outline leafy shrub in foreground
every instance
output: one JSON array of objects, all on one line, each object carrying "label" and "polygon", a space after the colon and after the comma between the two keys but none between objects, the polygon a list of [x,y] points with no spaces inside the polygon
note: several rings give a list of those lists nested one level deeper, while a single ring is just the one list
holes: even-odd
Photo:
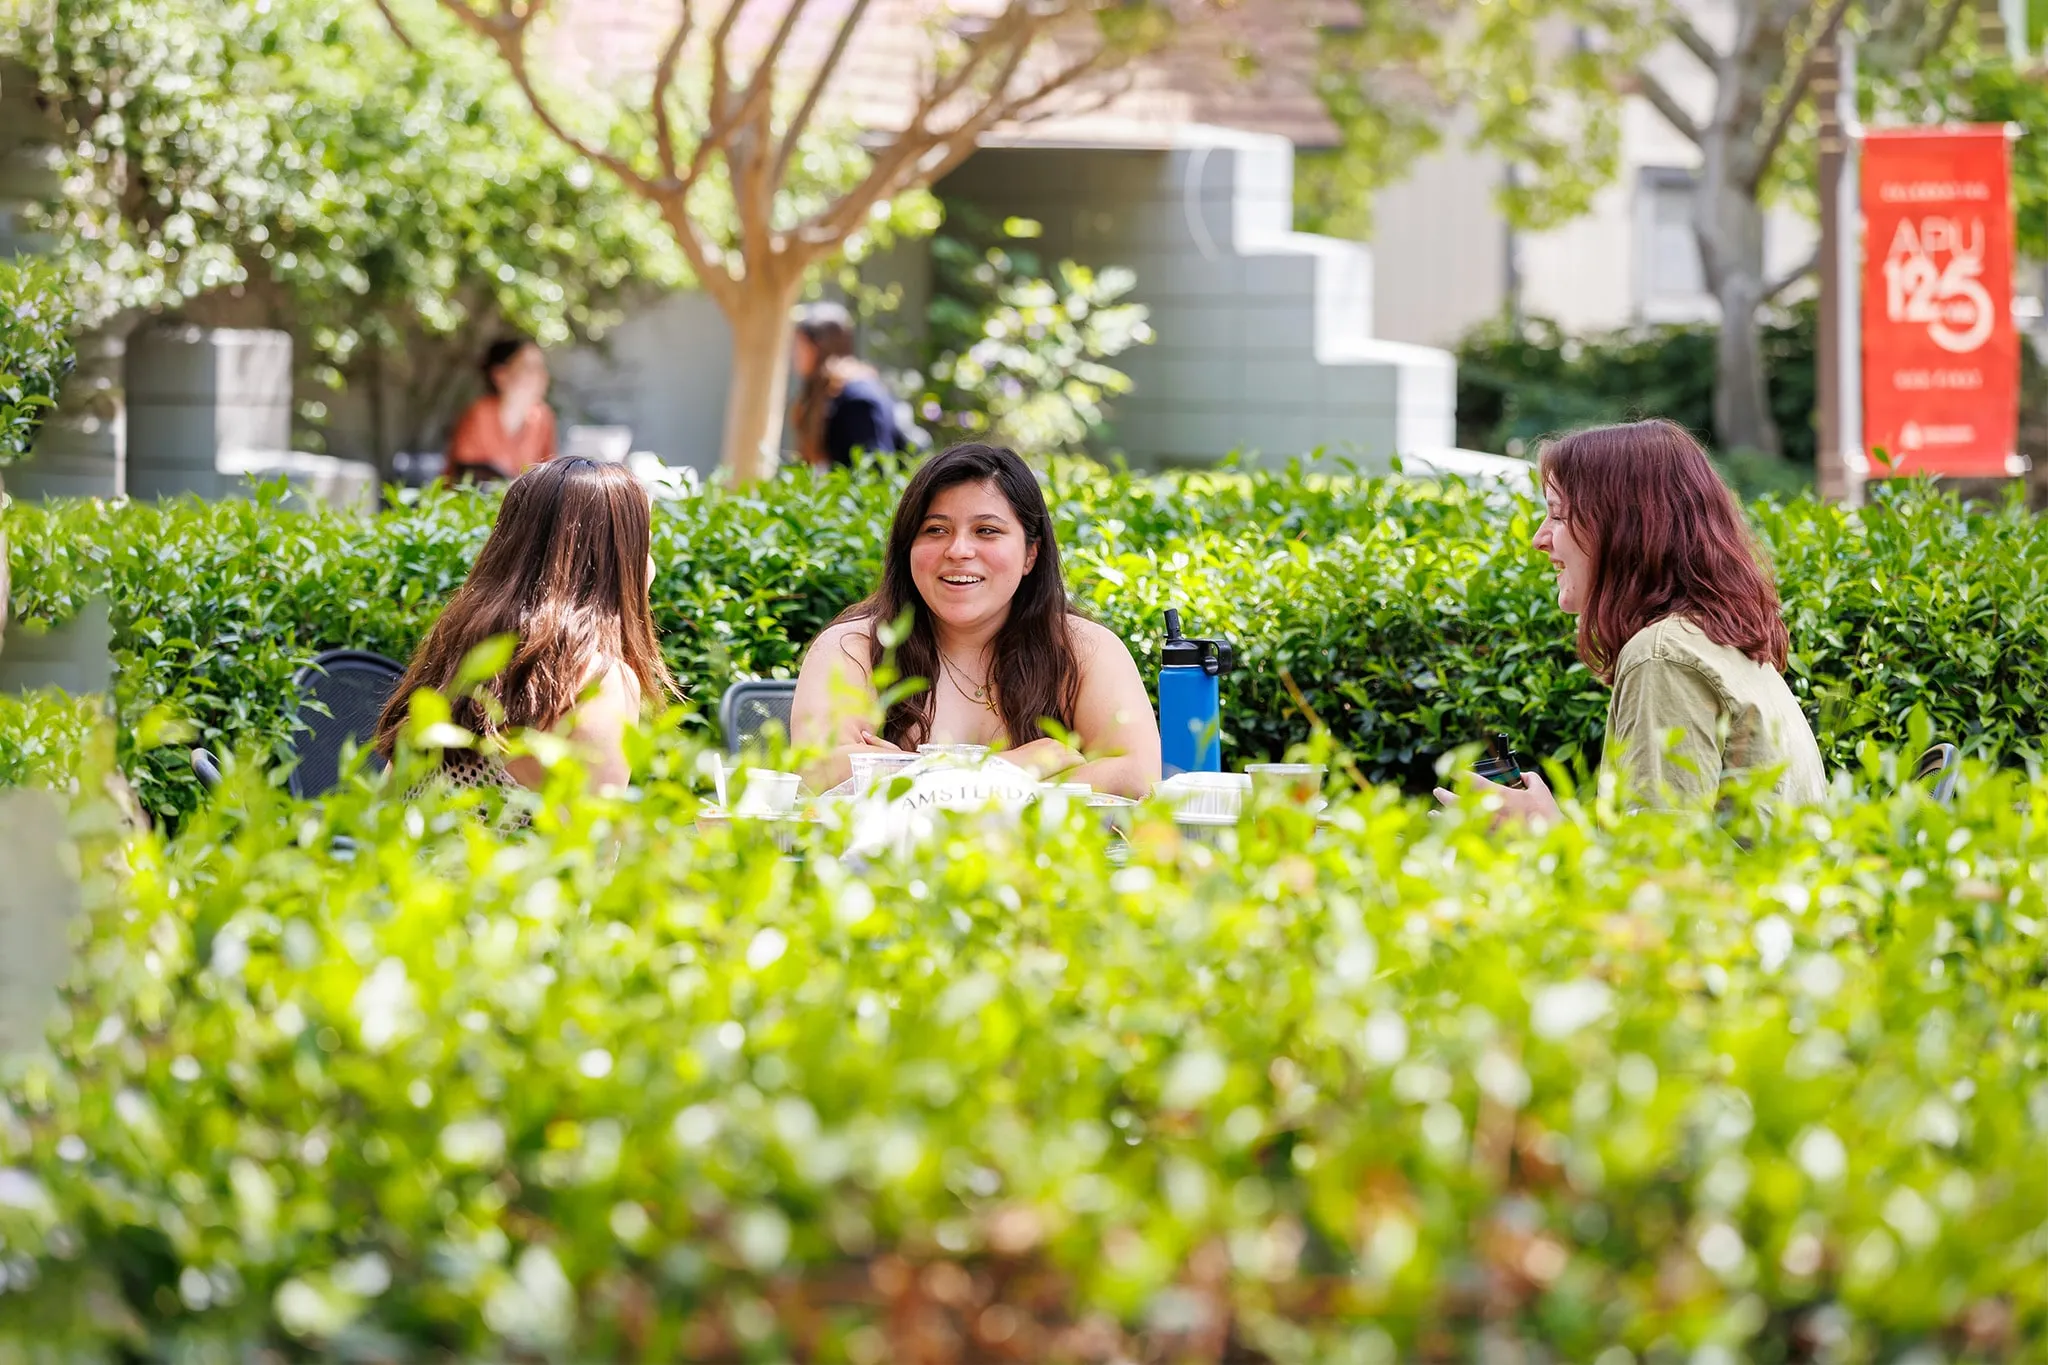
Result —
[{"label": "leafy shrub in foreground", "polygon": [[[1166,606],[1181,605],[1193,626],[1237,640],[1242,664],[1225,682],[1224,747],[1232,763],[1278,754],[1309,731],[1280,677],[1283,669],[1372,778],[1426,786],[1436,755],[1495,726],[1512,730],[1529,752],[1568,758],[1598,745],[1607,695],[1576,661],[1548,567],[1527,545],[1541,513],[1529,498],[1389,480],[1349,480],[1288,471],[1132,478],[1069,464],[1053,471],[1051,497],[1075,594],[1152,668]],[[61,621],[96,592],[112,597],[123,728],[163,705],[191,718],[200,741],[221,752],[281,753],[290,736],[291,673],[321,648],[350,644],[406,658],[481,546],[495,502],[466,494],[429,497],[365,522],[238,502],[16,507],[13,561],[19,618]],[[2048,682],[2048,524],[2011,509],[1967,509],[1921,488],[1900,488],[1858,513],[1807,501],[1755,504],[1752,519],[1777,568],[1796,649],[1791,679],[1835,765],[1849,764],[1861,742],[1905,743],[1908,715],[1923,707],[1941,737],[2006,763],[2039,764]],[[655,608],[671,663],[707,714],[732,677],[792,672],[807,640],[872,584],[898,481],[870,474],[790,478],[740,494],[715,493],[671,507],[655,519]],[[162,816],[192,810],[199,793],[179,750],[141,751],[127,738],[124,760],[146,805]]]},{"label": "leafy shrub in foreground", "polygon": [[1432,820],[1388,790],[1346,798],[1332,830],[1246,828],[1222,857],[1145,818],[1121,867],[1080,812],[956,823],[923,849],[854,868],[827,853],[829,830],[791,861],[745,833],[696,834],[684,760],[656,751],[633,801],[551,804],[529,839],[502,844],[464,808],[404,807],[355,789],[312,811],[250,782],[168,842],[137,840],[119,901],[96,920],[49,1058],[15,1070],[0,1131],[0,1233],[9,1251],[0,1338],[101,1354],[242,1358],[261,1347],[355,1359],[1448,1360],[1523,1346],[1577,1361],[1620,1343],[1645,1360],[1728,1359],[2025,1359],[2048,1328],[2041,1229],[2048,1226],[2048,1063],[2040,996],[2048,913],[2048,782],[1981,772],[1951,810],[1911,793],[1725,829],[1699,817],[1617,820],[1599,803],[1542,838],[1494,839],[1476,819]]}]

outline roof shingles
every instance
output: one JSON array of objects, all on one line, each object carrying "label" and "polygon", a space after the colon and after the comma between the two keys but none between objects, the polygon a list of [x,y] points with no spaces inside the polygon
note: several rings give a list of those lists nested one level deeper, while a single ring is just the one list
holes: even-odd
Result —
[{"label": "roof shingles", "polygon": [[[1337,134],[1314,87],[1319,25],[1342,17],[1332,0],[1184,0],[1184,32],[1164,50],[1138,59],[1103,86],[1072,88],[1049,102],[1046,114],[1024,126],[997,128],[989,141],[1148,145],[1167,141],[1175,127],[1198,122],[1282,135],[1303,147],[1332,146]],[[936,23],[990,17],[1008,0],[874,0],[829,88],[834,113],[855,127],[887,132],[904,127],[928,83]],[[564,0],[550,33],[536,36],[536,50],[554,55],[556,77],[606,90],[651,71],[676,22],[676,0]],[[823,59],[851,0],[811,0],[781,60],[786,71],[808,74]],[[735,32],[734,50],[744,53],[764,46],[792,0],[753,0]],[[1076,48],[1043,42],[1033,57],[1043,71]],[[700,33],[715,25],[715,13],[698,19]]]}]

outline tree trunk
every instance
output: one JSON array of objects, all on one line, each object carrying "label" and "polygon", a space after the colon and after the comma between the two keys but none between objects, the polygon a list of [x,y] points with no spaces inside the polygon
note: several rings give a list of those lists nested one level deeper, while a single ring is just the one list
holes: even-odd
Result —
[{"label": "tree trunk", "polygon": [[1781,456],[1781,437],[1772,414],[1762,352],[1762,329],[1759,315],[1765,301],[1764,210],[1756,195],[1745,188],[1729,163],[1728,148],[1714,145],[1724,139],[1709,136],[1694,206],[1694,227],[1706,280],[1720,308],[1714,399],[1715,444],[1722,450],[1748,449]]},{"label": "tree trunk", "polygon": [[792,340],[791,315],[801,290],[801,273],[785,281],[766,272],[737,282],[738,298],[726,313],[733,335],[733,366],[726,407],[721,466],[728,479],[737,486],[774,476],[780,461],[780,447],[788,396],[788,378]]}]

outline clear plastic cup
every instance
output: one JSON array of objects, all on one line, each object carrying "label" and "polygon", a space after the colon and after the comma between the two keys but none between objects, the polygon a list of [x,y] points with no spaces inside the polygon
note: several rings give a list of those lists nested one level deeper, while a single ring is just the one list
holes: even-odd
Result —
[{"label": "clear plastic cup", "polygon": [[1318,764],[1262,763],[1246,765],[1245,771],[1250,778],[1254,798],[1307,806],[1322,796],[1328,767]]}]

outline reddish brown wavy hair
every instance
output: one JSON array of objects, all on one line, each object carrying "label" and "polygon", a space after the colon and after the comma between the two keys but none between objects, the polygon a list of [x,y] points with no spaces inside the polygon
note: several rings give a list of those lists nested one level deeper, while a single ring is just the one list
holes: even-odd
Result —
[{"label": "reddish brown wavy hair", "polygon": [[1790,644],[1774,584],[1750,537],[1735,498],[1716,473],[1700,443],[1676,423],[1659,419],[1582,430],[1550,443],[1538,456],[1542,485],[1562,497],[1572,534],[1592,560],[1591,584],[1578,621],[1577,652],[1597,677],[1611,683],[1619,651],[1637,632],[1670,615],[1683,615],[1714,641],[1783,672]]}]

